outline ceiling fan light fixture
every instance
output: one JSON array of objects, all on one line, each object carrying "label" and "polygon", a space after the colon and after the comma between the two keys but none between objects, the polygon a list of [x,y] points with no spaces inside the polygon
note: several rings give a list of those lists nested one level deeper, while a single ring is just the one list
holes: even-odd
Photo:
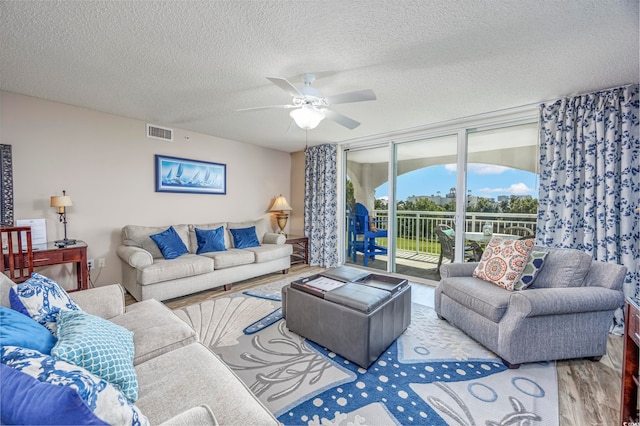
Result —
[{"label": "ceiling fan light fixture", "polygon": [[316,128],[319,124],[325,117],[324,111],[317,109],[310,105],[305,105],[297,109],[292,110],[290,113],[291,118],[295,121],[296,125],[302,129],[307,130]]}]

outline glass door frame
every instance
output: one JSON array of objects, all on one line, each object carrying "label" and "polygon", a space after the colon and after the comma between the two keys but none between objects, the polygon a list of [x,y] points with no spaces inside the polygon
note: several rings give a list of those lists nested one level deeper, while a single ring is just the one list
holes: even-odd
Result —
[{"label": "glass door frame", "polygon": [[[387,209],[388,221],[388,251],[387,272],[391,272],[395,267],[395,251],[397,234],[396,223],[396,202],[397,145],[406,142],[412,142],[441,136],[457,134],[457,149],[456,206],[455,221],[456,229],[464,229],[466,215],[467,161],[468,133],[530,123],[539,121],[537,104],[535,104],[439,123],[418,128],[365,138],[344,141],[338,145],[338,175],[337,194],[339,198],[338,243],[340,248],[339,257],[340,265],[345,263],[346,244],[344,220],[346,216],[346,207],[345,203],[346,193],[345,183],[347,176],[346,151],[387,146],[389,150],[388,175],[389,200]],[[464,232],[457,232],[455,238],[455,262],[461,262],[464,254]]]}]

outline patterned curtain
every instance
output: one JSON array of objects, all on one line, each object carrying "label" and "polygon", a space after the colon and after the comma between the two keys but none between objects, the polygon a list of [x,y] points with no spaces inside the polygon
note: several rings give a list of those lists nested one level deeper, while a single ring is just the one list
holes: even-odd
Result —
[{"label": "patterned curtain", "polygon": [[[537,227],[537,245],[582,249],[597,260],[625,265],[628,271],[624,285],[625,296],[638,295],[639,269],[639,213],[634,211],[639,206],[640,186],[639,86],[634,85],[560,100],[540,106],[541,127],[539,205]],[[616,314],[612,332],[622,334],[623,317],[621,308]]]},{"label": "patterned curtain", "polygon": [[306,148],[305,184],[305,222],[304,226],[305,234],[309,239],[309,264],[328,268],[338,266],[337,209],[338,204],[337,193],[337,146],[329,144]]}]

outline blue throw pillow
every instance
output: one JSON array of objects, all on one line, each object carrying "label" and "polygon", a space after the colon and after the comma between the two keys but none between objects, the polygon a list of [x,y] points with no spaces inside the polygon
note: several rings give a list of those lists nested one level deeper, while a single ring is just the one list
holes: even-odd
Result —
[{"label": "blue throw pillow", "polygon": [[[0,351],[0,359],[2,364],[26,374],[42,382],[62,387],[71,388],[77,393],[87,406],[99,419],[109,424],[120,425],[148,425],[148,419],[118,390],[111,384],[94,375],[83,368],[38,352],[34,350],[10,346],[1,346]],[[40,406],[38,402],[31,404],[31,409],[39,410]],[[83,424],[81,421],[75,424]],[[4,394],[4,385],[2,389]]]},{"label": "blue throw pillow", "polygon": [[0,397],[1,408],[0,414],[1,424],[43,425],[47,424],[54,425],[108,425],[96,416],[72,387],[62,386],[42,382],[31,376],[8,366],[0,363],[0,386],[2,390]]},{"label": "blue throw pillow", "polygon": [[58,341],[51,351],[52,356],[83,368],[117,387],[130,401],[135,402],[138,397],[138,385],[137,376],[133,365],[134,353],[133,333],[123,327],[101,318],[81,311],[63,311],[59,314],[57,331]]},{"label": "blue throw pillow", "polygon": [[46,277],[34,272],[28,280],[12,287],[9,293],[11,308],[29,316],[39,323],[48,328],[54,335],[56,331],[56,323],[58,315],[61,310],[79,310],[79,308],[62,287],[54,281]]},{"label": "blue throw pillow", "polygon": [[160,233],[149,236],[157,245],[165,259],[174,259],[184,254],[188,253],[188,250],[184,243],[173,227],[171,225],[168,229]]},{"label": "blue throw pillow", "polygon": [[36,350],[44,354],[49,354],[57,339],[48,329],[34,320],[14,310],[0,306],[0,346],[17,346]]},{"label": "blue throw pillow", "polygon": [[230,229],[233,237],[234,243],[234,248],[248,248],[260,246],[256,233],[255,226],[246,228],[242,228]]},{"label": "blue throw pillow", "polygon": [[523,290],[529,287],[534,281],[537,275],[540,271],[544,265],[544,262],[547,256],[548,252],[538,251],[533,251],[529,254],[527,262],[519,279],[514,285],[514,290]]},{"label": "blue throw pillow", "polygon": [[221,225],[220,227],[212,230],[202,230],[198,228],[195,228],[195,232],[198,246],[196,254],[200,254],[209,252],[226,251],[224,240],[224,229]]}]

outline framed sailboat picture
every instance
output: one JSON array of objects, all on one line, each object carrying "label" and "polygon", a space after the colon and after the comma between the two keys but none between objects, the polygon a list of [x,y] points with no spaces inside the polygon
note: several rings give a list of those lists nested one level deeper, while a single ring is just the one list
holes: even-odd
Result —
[{"label": "framed sailboat picture", "polygon": [[196,193],[207,194],[226,194],[226,164],[201,161],[160,155],[155,155],[155,174],[156,192]]}]

